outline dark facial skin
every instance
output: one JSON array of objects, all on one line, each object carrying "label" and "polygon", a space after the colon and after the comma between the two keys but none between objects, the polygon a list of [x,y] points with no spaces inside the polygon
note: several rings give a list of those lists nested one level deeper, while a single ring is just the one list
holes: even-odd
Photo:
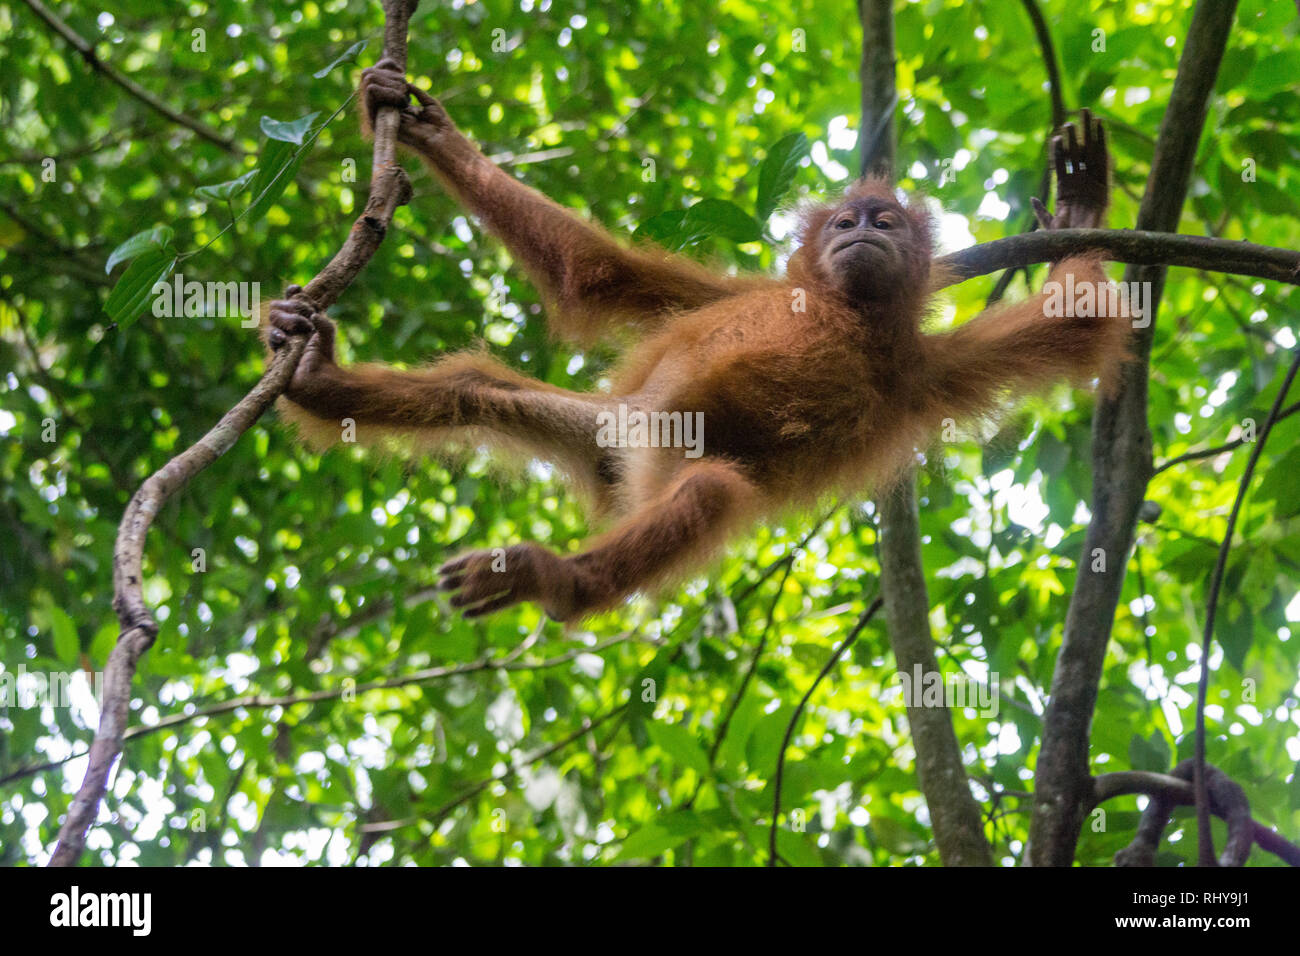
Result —
[{"label": "dark facial skin", "polygon": [[888,296],[893,283],[900,281],[907,271],[906,252],[914,240],[909,222],[898,205],[883,198],[869,197],[845,203],[834,211],[822,229],[819,263],[824,274],[853,302],[867,301]]}]

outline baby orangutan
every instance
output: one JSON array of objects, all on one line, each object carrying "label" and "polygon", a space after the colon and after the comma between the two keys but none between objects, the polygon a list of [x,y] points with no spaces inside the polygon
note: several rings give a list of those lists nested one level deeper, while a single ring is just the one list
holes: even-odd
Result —
[{"label": "baby orangutan", "polygon": [[[942,423],[992,412],[1007,395],[1106,374],[1124,354],[1129,319],[1045,316],[1044,295],[989,311],[943,335],[920,331],[931,285],[932,225],[922,206],[901,204],[885,181],[859,180],[839,201],[810,210],[803,219],[800,244],[783,278],[726,276],[674,255],[624,246],[497,168],[456,128],[440,104],[384,61],[364,73],[360,94],[368,117],[385,105],[401,108],[400,142],[415,151],[464,207],[502,241],[546,297],[552,329],[563,339],[584,344],[620,328],[636,341],[613,373],[608,393],[578,394],[526,377],[477,352],[447,355],[423,370],[403,371],[377,365],[341,367],[334,360],[334,326],[293,288],[270,308],[267,341],[276,350],[292,335],[312,336],[281,406],[310,437],[334,439],[344,419],[355,421],[360,440],[415,434],[438,441],[494,446],[554,462],[613,526],[579,553],[564,556],[530,543],[467,554],[442,565],[440,584],[467,616],[479,616],[522,601],[536,601],[554,619],[571,620],[614,606],[634,592],[661,586],[706,563],[734,533],[758,519],[832,494],[883,490]],[[1041,217],[1048,228],[1099,227],[1108,201],[1108,161],[1102,128],[1085,113],[1079,130],[1069,125],[1053,143],[1058,176],[1058,214]],[[599,440],[611,417],[639,412],[703,422],[702,446],[694,449],[642,442]],[[1078,257],[1055,264],[1048,281],[1105,284],[1099,259]]]}]

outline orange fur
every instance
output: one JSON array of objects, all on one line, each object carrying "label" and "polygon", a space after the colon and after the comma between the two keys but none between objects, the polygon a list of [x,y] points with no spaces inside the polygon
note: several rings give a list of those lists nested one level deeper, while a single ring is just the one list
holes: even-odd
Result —
[{"label": "orange fur", "polygon": [[[569,619],[612,606],[634,591],[672,582],[716,554],[729,537],[752,521],[835,494],[883,491],[943,421],[990,414],[1006,397],[1067,380],[1107,375],[1124,354],[1128,320],[1045,317],[1043,296],[989,311],[951,332],[932,336],[921,332],[931,282],[932,222],[921,203],[901,204],[883,180],[864,180],[851,187],[840,201],[804,211],[800,248],[791,258],[785,279],[722,276],[668,253],[628,249],[500,171],[445,120],[433,131],[405,117],[403,135],[447,186],[503,242],[549,299],[557,333],[581,343],[628,328],[640,334],[614,372],[609,393],[577,394],[525,377],[476,352],[451,355],[422,370],[405,372],[379,366],[340,368],[328,357],[290,390],[297,420],[313,434],[337,433],[340,419],[353,418],[363,440],[418,433],[435,442],[483,440],[557,462],[614,526],[579,555],[561,557],[531,544],[467,555],[444,566],[444,586],[457,592],[452,603],[478,615],[523,600],[538,601],[556,618]],[[680,447],[599,447],[598,416],[622,405],[634,410],[703,414],[703,457],[692,458]],[[1075,258],[1057,266],[1049,278],[1105,283],[1099,261]]]}]

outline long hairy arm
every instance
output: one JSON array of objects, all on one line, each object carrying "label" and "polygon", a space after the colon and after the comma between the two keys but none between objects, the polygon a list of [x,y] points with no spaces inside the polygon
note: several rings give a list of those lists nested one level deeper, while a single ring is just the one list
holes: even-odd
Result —
[{"label": "long hairy arm", "polygon": [[[1073,258],[1058,264],[1050,273],[1043,292],[1021,303],[993,307],[951,332],[925,337],[927,386],[939,416],[959,418],[986,413],[1008,394],[1032,393],[1062,381],[1084,382],[1097,377],[1108,387],[1125,353],[1133,319],[1096,258]],[[1115,314],[1070,314],[1087,310],[1083,295],[1091,295],[1094,309]]]},{"label": "long hairy arm", "polygon": [[[500,169],[460,132],[436,99],[406,81],[387,60],[362,74],[362,98],[367,120],[379,106],[392,105],[403,108],[400,142],[414,150],[454,197],[503,243],[550,302],[554,328],[564,338],[586,345],[615,323],[649,330],[673,312],[702,306],[736,292],[746,281],[720,276],[687,259],[650,248],[635,249],[622,246],[600,227],[585,221]],[[418,100],[418,108],[408,106],[411,96]]]}]

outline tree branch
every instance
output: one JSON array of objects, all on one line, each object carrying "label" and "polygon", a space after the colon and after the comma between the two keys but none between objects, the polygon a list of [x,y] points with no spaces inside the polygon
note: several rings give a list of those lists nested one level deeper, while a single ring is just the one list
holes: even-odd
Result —
[{"label": "tree branch", "polygon": [[[1067,114],[1064,102],[1057,58],[1049,29],[1036,0],[1021,0],[1034,30],[1046,69],[1051,105],[1051,133],[1059,130],[1065,122]],[[1014,267],[1006,270],[1001,274],[986,301],[986,309],[1002,299],[1020,267]],[[1037,194],[1044,204],[1048,203],[1051,183],[1051,163],[1044,154],[1043,170]],[[1038,219],[1030,208],[1027,214],[1027,223],[1022,232],[1034,232],[1038,227]]]},{"label": "tree branch", "polygon": [[194,118],[173,109],[98,56],[93,45],[78,34],[39,0],[23,0],[27,7],[68,43],[85,61],[91,68],[113,82],[132,96],[172,122],[190,130],[205,140],[233,154],[239,155],[243,152],[230,140],[222,136],[212,128]]},{"label": "tree branch", "polygon": [[[1145,794],[1152,800],[1143,813],[1134,842],[1116,854],[1116,866],[1152,866],[1156,850],[1173,807],[1195,805],[1195,789],[1191,781],[1191,761],[1184,761],[1174,770],[1176,776],[1145,771],[1125,771],[1103,774],[1093,779],[1090,809],[1108,800],[1125,795]],[[1253,842],[1293,866],[1300,866],[1300,848],[1269,827],[1251,818],[1244,792],[1219,769],[1207,765],[1207,773],[1217,781],[1218,800],[1211,800],[1215,814],[1229,821],[1231,846],[1224,849],[1223,865],[1243,865]]]},{"label": "tree branch", "polygon": [[1250,243],[1156,231],[1087,229],[1063,229],[1020,234],[969,247],[940,258],[935,262],[936,288],[941,288],[1003,269],[1058,260],[1080,252],[1099,251],[1108,259],[1135,265],[1187,267],[1296,284],[1300,284],[1300,252]]},{"label": "tree branch", "polygon": [[1209,818],[1211,810],[1205,759],[1206,733],[1204,712],[1208,694],[1209,674],[1209,655],[1213,638],[1218,598],[1221,588],[1238,516],[1263,448],[1274,425],[1278,419],[1284,400],[1300,368],[1300,346],[1292,362],[1244,470],[1227,524],[1211,579],[1207,601],[1207,611],[1201,650],[1195,736],[1194,785],[1196,793],[1198,828],[1199,864],[1205,866],[1214,866],[1214,852]]},{"label": "tree branch", "polygon": [[129,709],[130,685],[139,658],[153,643],[159,628],[142,595],[142,555],[145,536],[153,519],[166,501],[195,475],[223,454],[263,413],[288,384],[307,342],[300,336],[278,353],[258,384],[202,438],[149,477],[131,499],[120,525],[114,553],[114,607],[122,629],[106,664],[99,726],[90,749],[87,772],[60,829],[58,845],[49,864],[53,866],[73,866],[83,849],[87,832],[94,820],[111,771],[121,751]]},{"label": "tree branch", "polygon": [[[1117,393],[1099,397],[1092,421],[1093,492],[1089,522],[1053,675],[1038,760],[1027,859],[1032,866],[1071,866],[1091,788],[1089,765],[1090,728],[1112,626],[1138,516],[1151,473],[1151,438],[1146,416],[1151,343],[1166,272],[1164,265],[1127,268],[1124,281],[1152,283],[1145,324],[1130,337],[1135,361],[1124,364]],[[1236,0],[1198,0],[1192,15],[1174,84],[1162,119],[1145,193],[1135,221],[1139,231],[1176,232],[1211,96],[1235,12]],[[1159,240],[1204,248],[1211,240],[1165,237]],[[1281,268],[1279,278],[1294,275],[1296,259],[1291,258],[1289,272]],[[1044,241],[1037,235],[1005,241]]]},{"label": "tree branch", "polygon": [[[185,712],[169,715],[151,724],[138,724],[130,727],[122,736],[123,743],[197,720],[221,716],[240,710],[259,710],[288,707],[339,699],[351,694],[358,696],[376,690],[394,689],[472,673],[490,671],[539,671],[553,668],[585,654],[593,654],[617,644],[626,642],[636,636],[634,631],[628,631],[588,646],[580,646],[546,659],[534,661],[518,661],[516,656],[527,648],[522,646],[502,657],[486,657],[468,663],[427,668],[392,678],[355,685],[346,684],[322,690],[282,695],[255,694],[232,698]],[[0,779],[0,786],[62,765],[85,756],[89,750],[18,769]]]},{"label": "tree branch", "polygon": [[[889,640],[898,672],[909,675],[917,665],[927,672],[937,669],[928,614],[930,607],[921,552],[915,468],[910,468],[891,492],[876,500],[880,516],[879,561]],[[969,786],[960,748],[947,708],[908,708],[907,718],[916,753],[917,776],[931,817],[935,842],[943,865],[993,865],[992,853],[985,835],[981,811]],[[896,136],[893,120],[896,92],[893,9],[891,0],[858,0],[863,33],[862,76],[862,174],[893,166]]]},{"label": "tree branch", "polygon": [[[411,187],[406,173],[396,162],[396,142],[401,112],[395,107],[383,107],[375,116],[370,194],[367,203],[340,250],[318,275],[307,284],[302,293],[322,312],[333,304],[371,258],[383,239],[397,207],[408,202],[411,196]],[[382,0],[385,11],[385,38],[383,56],[394,61],[404,73],[407,60],[407,25],[420,0]]]},{"label": "tree branch", "polygon": [[[1248,442],[1246,438],[1240,437],[1218,445],[1203,449],[1192,450],[1177,456],[1155,467],[1152,473],[1152,477],[1185,462],[1215,457],[1221,454],[1235,449]],[[1300,401],[1282,410],[1278,415],[1274,424],[1300,411]]]},{"label": "tree branch", "polygon": [[1066,122],[1066,110],[1062,93],[1060,72],[1054,47],[1047,23],[1036,0],[1021,0],[1033,27],[1040,48],[1046,71],[1051,103],[1051,122],[1053,131],[1059,130]]},{"label": "tree branch", "polygon": [[852,629],[832,654],[795,708],[786,729],[778,756],[773,782],[773,811],[769,834],[769,850],[768,867],[775,867],[777,860],[777,835],[781,806],[781,798],[786,754],[791,738],[806,705],[817,687],[838,662],[845,652],[857,639],[861,632],[883,605],[883,598],[877,597],[862,613]]},{"label": "tree branch", "polygon": [[[307,336],[295,336],[275,354],[261,380],[210,432],[147,479],[129,502],[119,529],[114,554],[114,606],[122,630],[106,664],[100,723],[90,749],[86,775],[65,816],[50,866],[71,866],[78,860],[123,746],[130,699],[130,686],[140,656],[152,645],[159,627],[142,595],[143,551],[148,529],[161,507],[176,491],[225,452],[254,423],[287,386],[306,347]],[[410,195],[405,177],[393,163],[396,124],[376,121],[374,150],[376,169],[372,171],[371,192],[362,218],[356,223],[340,251],[308,287],[316,289],[315,301],[320,309],[333,302],[366,264],[382,239],[395,208]],[[384,0],[386,24],[385,55],[405,65],[407,23],[419,0]],[[39,13],[44,9],[37,0],[24,0]]]}]

